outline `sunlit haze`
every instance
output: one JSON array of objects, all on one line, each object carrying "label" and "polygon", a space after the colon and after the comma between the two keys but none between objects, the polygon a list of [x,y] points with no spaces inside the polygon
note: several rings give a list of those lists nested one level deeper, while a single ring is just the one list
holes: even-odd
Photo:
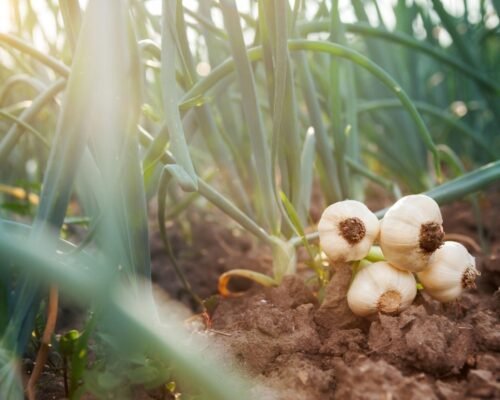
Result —
[{"label": "sunlit haze", "polygon": [[[1,0],[0,5],[0,32],[8,32],[14,30],[14,26],[13,17],[9,5],[16,1]],[[46,30],[48,35],[51,35],[51,26],[55,23],[51,19],[52,13],[48,12],[45,1],[33,1],[32,5]],[[397,0],[379,0],[378,5],[381,11],[386,26],[393,29],[395,21],[392,9]],[[351,22],[355,20],[354,13],[349,0],[340,0],[341,17],[344,22]],[[463,15],[464,9],[464,4],[462,1],[450,0],[444,0],[445,8],[452,14],[456,16]],[[467,2],[470,22],[476,22],[480,17],[479,11],[480,5],[480,0],[468,0]],[[161,0],[150,0],[145,2],[149,10],[154,14],[159,15],[161,12]],[[243,12],[248,12],[251,2],[247,0],[236,0],[239,9]],[[196,9],[197,5],[197,0],[185,0],[183,3],[187,8]],[[492,12],[486,24],[493,26],[498,23],[498,17]],[[372,23],[378,23],[378,19],[375,7],[372,7],[369,17]],[[315,12],[316,4],[312,4],[308,12],[312,13]],[[490,1],[486,1],[487,10],[493,10]],[[84,8],[89,0],[80,0],[80,4]],[[430,4],[424,0],[417,1],[422,4]],[[24,12],[22,3],[20,12]],[[370,12],[370,6],[366,7]]]}]

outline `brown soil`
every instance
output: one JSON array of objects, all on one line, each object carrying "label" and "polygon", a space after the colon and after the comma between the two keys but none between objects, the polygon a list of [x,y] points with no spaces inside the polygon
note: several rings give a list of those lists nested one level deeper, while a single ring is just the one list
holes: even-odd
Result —
[{"label": "brown soil", "polygon": [[[219,276],[226,271],[237,268],[248,269],[261,272],[269,271],[272,264],[271,249],[258,247],[256,240],[222,214],[215,212],[207,215],[194,211],[187,215],[188,224],[183,226],[176,223],[168,227],[168,234],[175,257],[193,290],[201,299],[205,299],[217,293],[217,284]],[[196,311],[200,311],[198,306],[186,290],[177,276],[173,267],[166,253],[165,248],[157,228],[157,219],[152,222],[152,233],[150,237],[152,264],[152,278],[155,283],[175,299],[180,301]],[[249,281],[234,279],[230,288],[237,291],[249,289],[250,285]]]},{"label": "brown soil", "polygon": [[[347,307],[345,296],[351,277],[349,265],[341,266],[327,288],[325,300],[319,305],[312,291],[299,276],[286,277],[279,288],[266,288],[254,287],[241,297],[222,299],[213,316],[212,329],[223,334],[213,336],[219,345],[234,355],[236,362],[245,368],[262,386],[273,389],[271,399],[465,399],[500,398],[500,238],[499,225],[500,191],[480,199],[484,223],[484,236],[491,247],[485,254],[477,252],[477,243],[481,243],[469,202],[459,202],[443,208],[445,233],[454,235],[453,240],[461,239],[475,257],[482,275],[477,282],[477,288],[466,292],[459,301],[449,304],[440,304],[421,292],[410,309],[396,316],[381,315],[369,320],[355,317]],[[266,270],[269,260],[262,263],[254,243],[250,241],[240,256],[232,256],[232,264],[218,263],[217,272],[204,275],[214,291],[218,274],[227,268],[242,268],[248,254],[253,256],[250,265]],[[230,239],[222,233],[226,243],[222,247],[213,234],[203,239],[219,247],[218,254],[230,243]],[[195,290],[210,292],[209,288],[194,286]],[[214,265],[211,255],[206,264]],[[212,255],[212,248],[204,247]]]},{"label": "brown soil", "polygon": [[[221,333],[212,335],[218,347],[232,354],[236,363],[248,371],[266,395],[259,395],[256,399],[438,399],[487,399],[500,398],[500,223],[500,188],[479,200],[483,215],[485,241],[490,246],[485,253],[478,252],[477,243],[481,243],[470,203],[458,202],[443,208],[444,228],[446,233],[455,235],[452,240],[459,238],[474,256],[481,274],[476,288],[466,291],[459,302],[442,305],[420,292],[412,307],[397,316],[380,315],[370,320],[357,317],[348,310],[345,296],[351,277],[349,265],[340,266],[327,288],[323,302],[319,304],[315,295],[304,282],[307,272],[285,278],[281,286],[276,288],[262,288],[240,280],[233,289],[249,289],[243,297],[221,299],[212,317],[212,330]],[[196,212],[189,215],[189,224],[169,226],[168,232],[177,260],[196,293],[203,299],[216,293],[218,276],[229,269],[244,268],[265,272],[271,270],[271,250],[262,247],[250,236],[216,212],[205,215]],[[166,255],[159,234],[153,233],[151,239],[153,266],[153,280],[173,297],[196,310],[197,306],[183,288]],[[137,398],[155,398],[154,394],[143,394]],[[377,200],[376,209],[389,204]],[[56,398],[51,394],[40,399]],[[153,232],[157,232],[155,221]]]}]

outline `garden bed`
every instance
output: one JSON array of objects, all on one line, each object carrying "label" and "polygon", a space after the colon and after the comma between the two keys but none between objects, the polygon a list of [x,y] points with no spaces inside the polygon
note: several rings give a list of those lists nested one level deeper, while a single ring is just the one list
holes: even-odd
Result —
[{"label": "garden bed", "polygon": [[[477,288],[466,292],[459,301],[442,305],[421,292],[412,306],[398,316],[381,315],[370,320],[354,316],[348,309],[344,294],[350,279],[350,267],[341,266],[331,282],[321,306],[312,290],[304,283],[311,273],[299,259],[298,275],[286,277],[279,288],[264,288],[239,280],[233,290],[248,290],[240,297],[219,299],[208,330],[204,330],[201,317],[190,318],[188,326],[197,334],[210,337],[211,345],[220,354],[220,362],[245,371],[255,380],[251,398],[258,399],[406,399],[485,399],[500,398],[500,242],[498,227],[498,210],[500,206],[500,189],[479,199],[484,219],[484,232],[491,249],[488,255],[479,254],[474,242],[479,242],[476,223],[469,202],[457,202],[442,209],[447,234],[462,235],[463,242],[474,256],[481,275],[477,281]],[[187,231],[176,225],[170,227],[169,234],[176,257],[196,293],[203,299],[216,293],[219,274],[233,268],[246,268],[264,272],[269,271],[272,263],[270,250],[259,246],[252,238],[219,215],[194,212],[189,216],[191,229]],[[176,277],[157,234],[152,234],[153,281],[173,298],[183,303],[186,316],[189,308],[199,311]],[[43,400],[64,398],[63,378],[57,371],[47,368],[40,382],[38,398]],[[169,399],[171,395],[164,390],[147,391],[136,387],[136,399]],[[60,324],[79,324],[72,314],[63,314]],[[384,206],[383,201],[377,198],[377,206]]]},{"label": "garden bed", "polygon": [[[477,281],[477,288],[466,292],[459,301],[442,305],[420,292],[413,305],[399,316],[380,316],[370,321],[352,316],[336,281],[336,292],[328,291],[322,306],[300,276],[289,276],[278,289],[254,287],[241,297],[221,299],[212,319],[212,336],[218,347],[234,356],[236,363],[251,373],[261,385],[256,388],[255,399],[328,399],[341,398],[364,399],[426,399],[496,398],[500,396],[500,279],[500,238],[498,234],[498,208],[500,204],[500,192],[495,191],[480,200],[485,223],[485,233],[491,245],[491,253],[483,256],[466,238],[464,243],[476,258],[477,265],[482,274]],[[252,241],[216,223],[206,222],[206,229],[198,229],[197,216],[193,220],[193,246],[177,253],[196,292],[205,297],[216,290],[217,275],[231,268],[250,268],[262,271],[269,267],[271,261],[266,252],[254,246]],[[478,243],[477,230],[470,203],[463,201],[442,208],[447,234],[462,235]],[[153,257],[155,278],[175,296],[186,298],[161,257]],[[348,282],[351,270],[343,268],[333,280]]]}]

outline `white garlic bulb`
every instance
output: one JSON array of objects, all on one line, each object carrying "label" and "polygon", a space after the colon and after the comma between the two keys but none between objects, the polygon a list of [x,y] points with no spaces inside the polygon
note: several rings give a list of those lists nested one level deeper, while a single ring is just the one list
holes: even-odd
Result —
[{"label": "white garlic bulb", "polygon": [[444,236],[441,213],[438,205],[432,198],[420,194],[406,196],[397,201],[387,212],[381,223],[380,230],[380,246],[387,261],[398,268],[414,272],[422,271],[427,266],[430,256],[442,245]]},{"label": "white garlic bulb", "polygon": [[348,291],[347,298],[349,307],[354,314],[361,316],[366,316],[380,312],[388,314],[395,314],[409,307],[417,294],[416,281],[412,273],[395,268],[385,261],[374,263],[362,268],[355,276]]},{"label": "white garlic bulb", "polygon": [[474,287],[476,276],[480,273],[476,270],[474,258],[463,245],[457,242],[448,241],[430,257],[428,268],[422,271],[417,274],[419,280],[431,297],[441,302],[448,302],[454,300],[459,297],[463,289]]},{"label": "white garlic bulb", "polygon": [[330,259],[337,262],[359,260],[366,256],[379,232],[379,220],[363,203],[353,200],[344,200],[333,204],[326,208],[322,215],[318,225],[319,236],[322,249]]}]

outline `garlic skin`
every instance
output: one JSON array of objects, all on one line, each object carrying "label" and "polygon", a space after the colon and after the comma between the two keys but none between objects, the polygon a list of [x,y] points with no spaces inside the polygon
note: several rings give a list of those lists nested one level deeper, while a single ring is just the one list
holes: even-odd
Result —
[{"label": "garlic skin", "polygon": [[387,314],[395,314],[406,309],[410,306],[417,294],[416,281],[412,273],[392,267],[388,262],[382,261],[367,265],[356,274],[347,294],[347,299],[349,307],[354,314],[361,316],[368,316],[379,312]]},{"label": "garlic skin", "polygon": [[424,287],[424,290],[433,298],[441,302],[449,302],[458,298],[464,289],[474,287],[476,278],[479,273],[476,269],[474,258],[461,243],[452,241],[448,241],[430,257],[428,268],[417,274],[419,280]]},{"label": "garlic skin", "polygon": [[380,246],[387,261],[397,268],[414,272],[418,272],[426,269],[430,256],[443,244],[444,234],[442,225],[443,221],[438,204],[428,196],[419,194],[406,196],[397,201],[387,212],[381,223],[380,230]]},{"label": "garlic skin", "polygon": [[322,249],[331,260],[335,262],[344,262],[363,259],[368,253],[371,246],[378,235],[380,223],[378,219],[363,203],[353,200],[344,200],[333,204],[326,208],[322,215],[318,225],[319,236]]}]

